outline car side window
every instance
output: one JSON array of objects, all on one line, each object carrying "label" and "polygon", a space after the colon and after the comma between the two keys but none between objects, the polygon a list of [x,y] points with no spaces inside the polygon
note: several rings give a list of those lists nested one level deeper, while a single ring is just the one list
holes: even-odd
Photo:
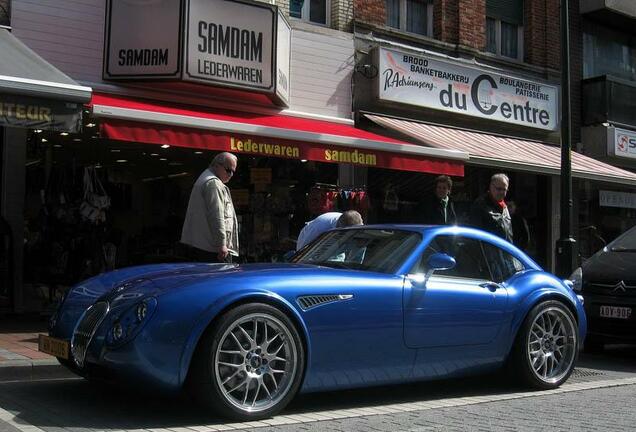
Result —
[{"label": "car side window", "polygon": [[441,235],[434,238],[423,253],[418,263],[414,268],[415,272],[424,273],[428,270],[427,265],[427,261],[432,254],[438,252],[445,253],[455,258],[457,264],[454,268],[446,270],[437,270],[434,274],[449,276],[477,279],[490,280],[490,273],[479,241],[468,237],[447,235]]},{"label": "car side window", "polygon": [[487,262],[494,282],[500,283],[508,279],[518,272],[523,271],[525,267],[522,262],[511,254],[490,243],[484,241],[482,243]]}]

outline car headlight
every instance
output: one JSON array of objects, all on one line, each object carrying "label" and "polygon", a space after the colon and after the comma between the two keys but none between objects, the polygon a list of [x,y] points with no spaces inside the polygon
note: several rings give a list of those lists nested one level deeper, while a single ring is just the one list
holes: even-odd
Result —
[{"label": "car headlight", "polygon": [[576,269],[575,269],[573,273],[570,275],[569,280],[570,280],[572,285],[571,285],[573,290],[578,293],[582,292],[582,285],[583,277],[582,268],[580,267]]},{"label": "car headlight", "polygon": [[120,345],[133,339],[139,332],[143,326],[149,319],[157,304],[157,300],[153,297],[145,299],[129,308],[118,318],[114,321],[106,336],[106,341],[108,345],[113,346]]}]

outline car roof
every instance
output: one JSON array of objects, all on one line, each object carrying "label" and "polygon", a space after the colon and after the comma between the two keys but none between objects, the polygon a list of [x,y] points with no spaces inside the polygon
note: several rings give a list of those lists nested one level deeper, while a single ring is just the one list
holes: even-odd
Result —
[{"label": "car roof", "polygon": [[411,231],[421,233],[425,242],[437,235],[463,235],[487,241],[511,253],[524,261],[524,264],[540,269],[541,267],[530,257],[511,243],[500,237],[489,232],[479,229],[471,227],[458,225],[434,225],[412,224],[373,224],[369,225],[362,225],[346,227],[341,229],[368,229],[401,230]]}]

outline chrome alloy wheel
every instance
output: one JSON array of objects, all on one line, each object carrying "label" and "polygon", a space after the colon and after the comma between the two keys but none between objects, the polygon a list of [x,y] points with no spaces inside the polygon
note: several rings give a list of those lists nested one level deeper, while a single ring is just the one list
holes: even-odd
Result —
[{"label": "chrome alloy wheel", "polygon": [[530,327],[530,333],[528,339],[527,354],[532,370],[537,378],[546,383],[556,383],[569,373],[576,357],[577,341],[577,333],[575,324],[566,312],[558,307],[550,307],[541,311],[535,318]]},{"label": "chrome alloy wheel", "polygon": [[253,313],[240,318],[230,324],[220,339],[214,357],[214,370],[217,384],[224,398],[235,407],[246,412],[257,412],[266,410],[274,406],[286,396],[293,383],[297,367],[298,349],[289,329],[274,316],[264,313]]}]

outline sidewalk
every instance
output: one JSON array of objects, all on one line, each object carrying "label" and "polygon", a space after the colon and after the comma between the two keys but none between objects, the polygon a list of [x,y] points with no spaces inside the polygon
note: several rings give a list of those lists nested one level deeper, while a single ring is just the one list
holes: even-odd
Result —
[{"label": "sidewalk", "polygon": [[60,365],[56,358],[38,351],[38,334],[47,334],[47,321],[42,318],[9,317],[0,321],[0,383],[9,381],[59,378],[71,376],[75,376]]}]

